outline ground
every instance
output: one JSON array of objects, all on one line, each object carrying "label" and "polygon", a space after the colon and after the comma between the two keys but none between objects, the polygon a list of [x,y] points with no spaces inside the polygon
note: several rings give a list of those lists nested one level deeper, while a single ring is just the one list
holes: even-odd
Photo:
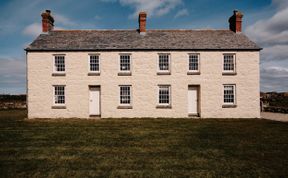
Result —
[{"label": "ground", "polygon": [[261,112],[261,118],[263,118],[271,120],[286,122],[288,122],[288,112],[287,114],[279,113],[265,112]]},{"label": "ground", "polygon": [[288,177],[288,123],[267,120],[253,119],[207,119],[203,120],[183,119],[132,119],[70,120],[24,120],[27,111],[19,111],[0,111],[0,177],[125,177],[257,177]]}]

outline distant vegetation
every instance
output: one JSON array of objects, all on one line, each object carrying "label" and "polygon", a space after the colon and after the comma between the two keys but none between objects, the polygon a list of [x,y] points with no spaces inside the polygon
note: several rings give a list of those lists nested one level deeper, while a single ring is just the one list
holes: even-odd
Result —
[{"label": "distant vegetation", "polygon": [[279,93],[275,92],[269,92],[265,93],[261,93],[261,100],[263,104],[263,107],[264,111],[276,112],[287,113],[288,113],[288,92]]},{"label": "distant vegetation", "polygon": [[17,95],[2,94],[1,96],[0,94],[0,101],[26,101],[26,96],[25,94]]},{"label": "distant vegetation", "polygon": [[0,96],[0,109],[4,110],[7,109],[25,109],[26,107],[26,95],[22,94],[23,95],[15,95],[3,94],[1,95]]}]

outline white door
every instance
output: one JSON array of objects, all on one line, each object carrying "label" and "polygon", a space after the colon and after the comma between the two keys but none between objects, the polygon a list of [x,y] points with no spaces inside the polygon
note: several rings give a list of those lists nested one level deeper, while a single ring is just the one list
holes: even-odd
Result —
[{"label": "white door", "polygon": [[198,114],[198,99],[197,96],[198,98],[197,90],[198,92],[198,87],[188,87],[188,114]]},{"label": "white door", "polygon": [[89,114],[92,115],[100,115],[100,87],[90,87],[90,91],[89,106]]}]

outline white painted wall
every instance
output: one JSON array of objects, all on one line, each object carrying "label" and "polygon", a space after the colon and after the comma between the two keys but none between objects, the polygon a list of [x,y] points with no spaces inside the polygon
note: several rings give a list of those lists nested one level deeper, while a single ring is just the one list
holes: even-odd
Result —
[{"label": "white painted wall", "polygon": [[[237,75],[227,76],[222,76],[222,69],[223,53],[229,53],[228,51],[212,52],[186,51],[188,52],[171,52],[171,75],[156,75],[157,69],[158,52],[132,52],[132,76],[118,76],[119,62],[119,52],[100,52],[101,68],[101,76],[88,76],[88,54],[93,52],[63,52],[60,54],[66,54],[65,58],[66,68],[66,76],[52,76],[53,68],[53,54],[58,54],[53,52],[27,52],[28,106],[28,118],[69,118],[73,117],[82,118],[89,118],[89,85],[101,85],[101,118],[115,117],[119,118],[124,117],[188,117],[187,105],[188,85],[200,85],[200,109],[201,117],[206,118],[260,118],[259,95],[259,52],[236,52],[236,65]],[[172,96],[172,109],[162,109],[156,108],[158,96],[158,84],[170,84]],[[119,101],[119,89],[118,85],[124,85],[127,84],[132,85],[133,101],[133,109],[117,109]],[[236,96],[237,108],[222,108],[223,100],[223,84],[236,84]],[[52,109],[53,101],[53,89],[52,85],[66,85],[66,109]],[[188,67],[188,53],[194,52],[200,53],[200,75],[187,75]]]}]

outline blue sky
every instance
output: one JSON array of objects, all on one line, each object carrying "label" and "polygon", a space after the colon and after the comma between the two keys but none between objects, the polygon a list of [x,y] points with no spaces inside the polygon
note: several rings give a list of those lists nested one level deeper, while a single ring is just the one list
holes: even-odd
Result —
[{"label": "blue sky", "polygon": [[83,1],[61,0],[0,0],[0,93],[25,93],[26,89],[26,75],[25,53],[23,49],[37,37],[41,32],[41,18],[40,14],[46,9],[50,9],[55,19],[55,26],[59,29],[136,29],[138,26],[137,19],[137,15],[140,10],[144,10],[148,12],[148,16],[147,29],[153,29],[228,29],[228,24],[227,20],[231,16],[234,9],[238,9],[244,13],[243,26],[243,32],[264,49],[261,53],[261,61],[260,65],[261,73],[261,91],[288,91],[288,0],[87,0]]}]

